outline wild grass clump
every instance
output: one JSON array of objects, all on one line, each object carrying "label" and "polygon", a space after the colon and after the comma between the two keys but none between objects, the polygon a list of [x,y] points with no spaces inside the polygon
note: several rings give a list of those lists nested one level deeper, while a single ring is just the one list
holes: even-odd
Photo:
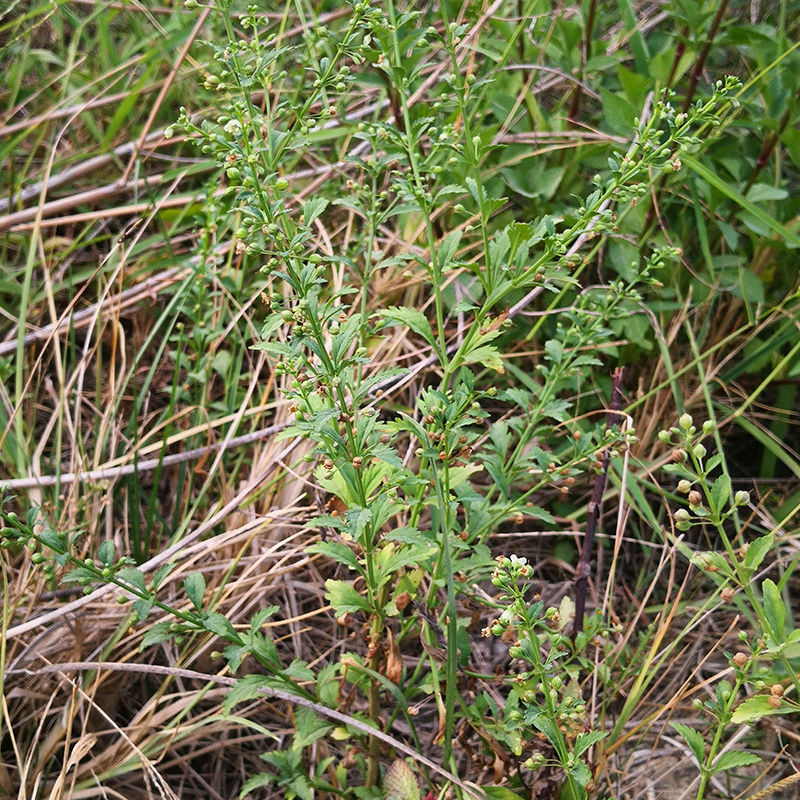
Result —
[{"label": "wild grass clump", "polygon": [[[416,798],[763,797],[794,785],[785,757],[796,734],[798,633],[791,604],[798,466],[794,451],[797,279],[786,275],[799,239],[791,188],[797,181],[792,24],[785,14],[755,24],[724,2],[670,6],[656,19],[646,7],[554,9],[538,0],[509,9],[356,3],[327,11],[301,4],[280,12],[190,1],[182,8],[32,11],[32,33],[19,15],[6,25],[8,64],[45,34],[74,94],[11,80],[4,126],[8,213],[0,219],[8,261],[0,292],[9,311],[2,351],[4,651],[1,793],[23,797],[159,796]],[[130,98],[92,117],[121,78]],[[96,64],[75,59],[76,49],[101,53]],[[147,113],[130,97],[158,96]]]}]

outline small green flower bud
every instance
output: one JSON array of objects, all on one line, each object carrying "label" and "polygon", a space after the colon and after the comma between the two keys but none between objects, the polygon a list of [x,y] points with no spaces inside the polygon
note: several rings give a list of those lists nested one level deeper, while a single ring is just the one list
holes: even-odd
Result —
[{"label": "small green flower bud", "polygon": [[285,178],[278,178],[275,183],[275,188],[279,191],[285,191],[289,186],[289,181]]},{"label": "small green flower bud", "polygon": [[677,490],[679,493],[686,494],[691,490],[691,482],[685,479],[679,481],[677,486]]},{"label": "small green flower bud", "polygon": [[671,435],[669,431],[665,430],[661,430],[658,434],[659,441],[663,444],[669,444],[671,440]]},{"label": "small green flower bud", "polygon": [[711,420],[705,420],[702,426],[702,430],[705,435],[710,435],[715,429],[715,423]]},{"label": "small green flower bud", "polygon": [[687,430],[692,426],[693,422],[693,418],[688,414],[684,412],[679,419],[679,425],[682,429]]},{"label": "small green flower bud", "polygon": [[682,508],[675,511],[674,516],[675,520],[680,523],[684,522],[688,522],[691,518],[690,512]]},{"label": "small green flower bud", "polygon": [[546,763],[546,758],[543,753],[537,752],[525,761],[523,765],[530,770],[535,770],[540,768]]},{"label": "small green flower bud", "polygon": [[707,449],[705,447],[702,443],[698,443],[698,444],[694,446],[693,451],[695,458],[700,459],[704,458],[707,453]]},{"label": "small green flower bud", "polygon": [[750,495],[748,491],[739,491],[735,493],[734,501],[737,506],[743,506],[749,504],[750,500]]}]

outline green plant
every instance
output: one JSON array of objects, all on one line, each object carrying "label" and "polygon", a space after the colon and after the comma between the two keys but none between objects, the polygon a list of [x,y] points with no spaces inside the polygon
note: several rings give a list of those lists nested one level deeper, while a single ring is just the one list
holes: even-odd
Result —
[{"label": "green plant", "polygon": [[[732,602],[740,592],[748,600],[744,611],[750,615],[757,630],[755,638],[741,630],[740,640],[751,647],[729,657],[735,680],[732,684],[725,679],[717,684],[715,697],[704,703],[697,699],[696,706],[714,720],[714,734],[709,744],[697,730],[680,723],[671,723],[687,743],[699,765],[700,779],[696,797],[703,800],[711,776],[759,762],[759,755],[739,750],[721,750],[725,733],[731,723],[754,722],[766,715],[798,713],[800,705],[785,694],[786,683],[797,694],[800,690],[797,672],[791,661],[799,656],[800,631],[786,625],[787,606],[776,583],[769,577],[760,581],[760,593],[755,585],[755,578],[774,549],[775,533],[770,531],[751,541],[744,539],[745,526],[740,523],[738,514],[752,502],[747,491],[732,492],[730,475],[721,449],[711,457],[705,442],[717,432],[714,422],[707,419],[699,432],[691,416],[685,412],[676,425],[658,434],[662,443],[673,447],[667,470],[678,477],[677,494],[686,496],[686,506],[674,511],[675,526],[680,532],[699,528],[709,546],[707,550],[693,551],[686,547],[692,563],[715,581],[720,598],[725,602]],[[748,684],[757,691],[742,701],[741,697]],[[762,665],[757,678],[751,673],[754,662]]]},{"label": "green plant", "polygon": [[[437,39],[454,63],[466,27],[448,21],[415,40],[408,36],[418,15],[356,5],[347,26],[337,35],[316,28],[308,33],[306,59],[315,76],[307,93],[262,112],[252,104],[252,87],[270,87],[286,77],[276,71],[281,50],[276,41],[265,59],[255,17],[245,18],[243,28],[257,32],[249,41],[235,41],[231,16],[225,16],[229,44],[215,47],[218,71],[208,82],[239,92],[215,124],[197,125],[185,114],[179,124],[223,165],[241,221],[238,248],[247,255],[262,259],[273,286],[267,299],[273,312],[264,327],[262,348],[274,358],[295,418],[284,436],[301,436],[315,445],[316,484],[337,498],[344,512],[316,517],[310,524],[336,533],[307,551],[328,556],[356,573],[356,580],[328,579],[327,596],[340,621],[359,614],[367,620],[368,646],[365,661],[349,659],[346,665],[368,697],[369,718],[378,726],[385,678],[403,685],[398,653],[415,626],[406,624],[394,635],[390,623],[412,599],[421,610],[426,647],[445,643],[445,667],[430,660],[431,685],[439,707],[444,763],[451,766],[460,670],[469,664],[469,644],[458,615],[459,594],[490,571],[486,537],[504,521],[525,517],[550,521],[550,513],[529,503],[542,488],[570,481],[594,464],[599,452],[626,441],[610,431],[600,436],[581,428],[563,444],[545,433],[552,423],[570,429],[571,400],[582,371],[602,363],[588,351],[611,339],[608,322],[624,305],[641,300],[634,284],[656,282],[654,274],[674,249],[659,248],[628,281],[576,293],[577,280],[587,262],[578,252],[586,241],[612,231],[635,199],[646,194],[649,170],[673,172],[680,168],[680,150],[698,142],[694,131],[717,122],[717,109],[737,83],[718,84],[714,97],[686,113],[677,113],[668,100],[658,100],[640,122],[629,152],[611,159],[609,176],[595,175],[596,188],[562,225],[550,217],[496,229],[492,217],[504,200],[489,195],[479,168],[494,146],[469,130],[482,98],[479,83],[451,73],[443,82],[458,100],[438,103],[433,114],[411,117],[408,105],[431,39]],[[324,196],[293,204],[290,183],[279,174],[289,153],[301,153],[325,121],[340,116],[336,100],[357,78],[356,68],[366,60],[380,69],[393,88],[394,123],[359,123],[354,133],[373,148],[359,162],[370,187],[355,203],[367,225],[359,240],[370,245],[380,220],[400,212],[419,216],[427,256],[414,259],[427,271],[432,291],[430,316],[411,306],[390,306],[368,317],[365,302],[374,270],[371,250],[357,270],[361,285],[327,291],[332,268],[348,258],[313,250],[313,226],[329,208]],[[507,340],[526,293],[554,292],[553,305],[575,298],[546,344],[543,362],[523,389],[480,388],[488,370],[501,376],[514,367],[498,345]],[[423,388],[414,408],[398,414],[381,400],[393,375],[369,369],[369,345],[395,325],[404,325],[419,337],[442,373],[438,384]],[[455,197],[461,214],[470,203],[480,258],[465,262],[456,257],[464,234],[458,229],[437,241],[433,220]],[[446,345],[447,314],[469,315],[459,345]],[[445,280],[460,282],[471,299],[449,308],[442,290]],[[367,788],[378,781],[378,741],[368,744]],[[490,423],[488,439],[481,430],[500,405],[507,417]],[[374,192],[378,175],[390,181],[391,194]],[[485,486],[472,479],[484,468],[493,481]],[[400,64],[407,47],[411,47],[413,69]],[[360,292],[361,302],[352,309],[346,297]],[[440,605],[445,610],[434,623],[428,615]],[[412,680],[402,693],[419,691]],[[545,318],[527,334],[537,336]],[[408,697],[400,708],[408,716]],[[400,447],[414,459],[402,459]]]}]

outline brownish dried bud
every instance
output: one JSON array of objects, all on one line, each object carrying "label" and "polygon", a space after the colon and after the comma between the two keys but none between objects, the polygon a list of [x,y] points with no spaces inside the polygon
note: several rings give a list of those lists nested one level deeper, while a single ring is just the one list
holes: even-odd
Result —
[{"label": "brownish dried bud", "polygon": [[517,639],[518,635],[516,629],[512,628],[507,628],[501,635],[501,640],[505,643],[513,644]]},{"label": "brownish dried bud", "polygon": [[690,505],[696,507],[701,506],[703,501],[703,497],[701,493],[696,490],[691,490],[688,495],[688,501]]},{"label": "brownish dried bud", "polygon": [[775,697],[779,697],[783,696],[784,692],[784,688],[780,683],[775,683],[770,687],[770,691],[771,695]]},{"label": "brownish dried bud", "polygon": [[740,651],[735,653],[732,660],[736,667],[742,669],[746,666],[749,661],[749,655],[744,652]]},{"label": "brownish dried bud", "polygon": [[781,707],[782,701],[781,697],[773,695],[768,696],[768,703],[772,709],[777,709]]},{"label": "brownish dried bud", "polygon": [[735,594],[734,590],[730,587],[724,587],[721,592],[721,598],[724,603],[728,603],[732,602]]},{"label": "brownish dried bud", "polygon": [[672,451],[672,461],[678,463],[685,461],[686,457],[685,451],[679,448],[674,448]]},{"label": "brownish dried bud", "polygon": [[402,611],[412,602],[412,598],[409,592],[405,591],[398,595],[395,599],[395,605],[398,610]]},{"label": "brownish dried bud", "polygon": [[361,467],[363,463],[363,459],[357,456],[352,459],[352,463],[353,467],[357,469],[361,468]]},{"label": "brownish dried bud", "polygon": [[399,648],[393,636],[391,630],[387,630],[387,655],[384,673],[387,678],[395,684],[399,684],[402,678],[403,666]]}]

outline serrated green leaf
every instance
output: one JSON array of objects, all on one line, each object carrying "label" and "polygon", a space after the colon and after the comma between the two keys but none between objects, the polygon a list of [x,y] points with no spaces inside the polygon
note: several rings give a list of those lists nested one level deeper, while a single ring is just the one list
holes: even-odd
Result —
[{"label": "serrated green leaf", "polygon": [[582,761],[578,760],[571,765],[568,769],[574,780],[582,787],[586,787],[591,779],[592,775],[587,765]]},{"label": "serrated green leaf", "polygon": [[407,527],[393,529],[386,534],[386,539],[409,544],[422,546],[435,544],[436,540],[435,535],[429,531],[421,531],[415,528]]},{"label": "serrated green leaf", "polygon": [[156,591],[160,588],[166,578],[173,569],[177,566],[177,562],[171,562],[160,567],[154,574],[153,581],[153,590]]},{"label": "serrated green leaf", "polygon": [[99,577],[92,571],[85,567],[78,567],[67,572],[62,579],[63,582],[77,582],[83,580],[87,580],[91,582],[96,581]]},{"label": "serrated green leaf", "polygon": [[145,620],[149,613],[153,605],[153,601],[141,599],[139,600],[133,601],[132,605],[137,614],[138,619],[140,622]]},{"label": "serrated green leaf", "polygon": [[387,769],[384,781],[385,800],[419,800],[419,790],[416,778],[410,766],[404,761],[397,758]]},{"label": "serrated green leaf", "polygon": [[483,471],[484,465],[480,464],[467,464],[459,467],[452,467],[448,469],[448,480],[450,489],[454,490],[467,482],[472,474]]},{"label": "serrated green leaf", "polygon": [[262,663],[273,666],[280,666],[279,656],[277,647],[271,638],[260,633],[249,636],[249,644],[252,652]]},{"label": "serrated green leaf", "polygon": [[195,572],[187,576],[184,582],[184,588],[186,593],[192,604],[197,611],[201,611],[206,587],[206,581],[200,572]]},{"label": "serrated green leaf", "polygon": [[125,567],[116,574],[118,578],[143,592],[147,592],[145,577],[139,570],[132,567]]},{"label": "serrated green leaf", "polygon": [[761,761],[760,757],[753,753],[741,751],[729,751],[721,754],[712,767],[711,774],[715,774],[720,772],[754,764]]},{"label": "serrated green leaf", "polygon": [[440,267],[444,269],[452,262],[462,237],[462,229],[456,229],[447,235],[439,245],[437,254],[439,259]]},{"label": "serrated green leaf", "polygon": [[730,477],[726,474],[722,474],[713,483],[710,490],[710,503],[713,509],[721,513],[723,512],[730,499],[731,485]]},{"label": "serrated green leaf", "polygon": [[451,312],[454,315],[465,313],[472,311],[478,307],[475,304],[467,300],[461,300],[452,307]]},{"label": "serrated green leaf", "polygon": [[65,535],[50,528],[44,528],[40,535],[40,538],[43,544],[58,553],[62,553],[67,549],[66,544],[66,539]]},{"label": "serrated green leaf", "polygon": [[316,677],[316,693],[319,700],[323,705],[334,707],[337,705],[340,689],[340,681],[338,675],[338,663],[332,663],[320,669]]},{"label": "serrated green leaf", "polygon": [[171,623],[165,621],[156,623],[148,628],[143,635],[139,650],[143,650],[153,645],[162,643],[171,640],[175,634],[171,629]]},{"label": "serrated green leaf", "polygon": [[423,337],[424,340],[433,347],[436,346],[434,334],[429,321],[423,313],[416,309],[408,307],[400,307],[394,306],[378,312],[390,325],[406,325],[414,332]]},{"label": "serrated green leaf", "polygon": [[698,731],[682,723],[676,722],[670,722],[670,724],[686,743],[688,745],[698,764],[703,764],[705,749],[705,743],[702,734]]},{"label": "serrated green leaf", "polygon": [[774,540],[774,534],[771,532],[759,538],[750,543],[744,557],[744,566],[754,571],[759,567],[772,547]]},{"label": "serrated green leaf", "polygon": [[534,725],[540,731],[546,736],[550,743],[557,747],[561,741],[559,733],[553,722],[541,713],[534,712],[527,721]]},{"label": "serrated green leaf", "polygon": [[237,643],[242,643],[241,637],[236,631],[230,621],[223,615],[217,612],[210,612],[203,616],[202,622],[203,626],[206,630],[219,636],[230,642]]},{"label": "serrated green leaf", "polygon": [[467,364],[478,363],[499,373],[504,374],[505,368],[500,352],[496,347],[489,345],[482,345],[471,350],[463,355],[460,363]]},{"label": "serrated green leaf", "polygon": [[559,341],[552,339],[545,342],[544,347],[546,354],[546,358],[554,363],[559,364],[563,359],[564,351],[563,346]]},{"label": "serrated green leaf", "polygon": [[772,637],[777,644],[783,643],[785,636],[785,628],[786,608],[782,597],[775,583],[771,579],[767,579],[762,582],[762,594],[764,605],[764,612],[771,630]]},{"label": "serrated green leaf", "polygon": [[105,540],[98,546],[97,556],[99,561],[106,566],[110,566],[114,563],[115,547],[113,540]]},{"label": "serrated green leaf", "polygon": [[304,525],[304,527],[313,528],[330,527],[341,531],[347,527],[344,519],[327,514],[323,514],[309,519]]},{"label": "serrated green leaf", "polygon": [[351,584],[344,581],[340,581],[329,579],[326,582],[326,597],[338,616],[348,613],[356,613],[360,611],[370,612],[370,608],[367,602]]},{"label": "serrated green leaf", "polygon": [[295,729],[292,745],[292,749],[300,749],[310,745],[324,736],[330,731],[333,725],[322,720],[314,710],[305,706],[299,706],[296,710],[294,715]]},{"label": "serrated green leaf", "polygon": [[324,212],[328,205],[328,200],[320,197],[315,197],[310,199],[304,204],[303,211],[303,222],[305,226],[309,226]]},{"label": "serrated green leaf", "polygon": [[258,631],[269,618],[275,615],[275,614],[279,609],[279,605],[273,605],[266,608],[258,610],[251,618],[249,624],[250,630],[254,632]]},{"label": "serrated green leaf", "polygon": [[306,553],[318,553],[324,555],[333,560],[346,565],[354,570],[358,570],[358,562],[356,556],[348,546],[341,543],[331,542],[318,542],[306,548]]},{"label": "serrated green leaf", "polygon": [[345,514],[345,518],[347,525],[347,530],[354,540],[359,540],[372,519],[372,510],[365,508],[355,507],[353,508],[348,508]]},{"label": "serrated green leaf", "polygon": [[[390,551],[386,546],[378,557],[378,565],[379,573],[377,577],[377,588],[381,587],[401,569],[408,566],[419,564],[437,552],[438,548],[428,545],[422,545],[416,546],[410,545],[397,552]],[[383,554],[388,552],[388,556],[384,558]]]},{"label": "serrated green leaf", "polygon": [[524,515],[544,522],[549,525],[555,525],[555,519],[550,512],[545,509],[538,506],[528,506],[526,505],[523,511]]},{"label": "serrated green leaf", "polygon": [[236,704],[265,696],[263,690],[271,685],[269,677],[255,674],[251,674],[245,676],[238,680],[234,686],[227,692],[223,704],[223,713],[228,714]]},{"label": "serrated green leaf", "polygon": [[404,465],[402,460],[394,449],[386,445],[378,444],[371,449],[371,456],[397,469],[402,469]]},{"label": "serrated green leaf", "polygon": [[295,657],[289,665],[283,669],[283,674],[288,677],[298,682],[305,681],[314,681],[314,674],[309,668],[306,662]]},{"label": "serrated green leaf", "polygon": [[608,732],[595,730],[578,734],[576,738],[573,750],[575,756],[579,757],[594,744],[608,735]]},{"label": "serrated green leaf", "polygon": [[489,436],[496,450],[501,457],[505,458],[511,443],[511,439],[507,421],[503,420],[499,420],[492,424],[489,430]]},{"label": "serrated green leaf", "polygon": [[797,714],[797,708],[794,704],[786,703],[782,703],[777,709],[772,707],[769,703],[769,695],[763,694],[759,694],[750,697],[743,701],[734,711],[730,720],[735,724],[750,723],[757,721],[765,716],[780,714]]}]

